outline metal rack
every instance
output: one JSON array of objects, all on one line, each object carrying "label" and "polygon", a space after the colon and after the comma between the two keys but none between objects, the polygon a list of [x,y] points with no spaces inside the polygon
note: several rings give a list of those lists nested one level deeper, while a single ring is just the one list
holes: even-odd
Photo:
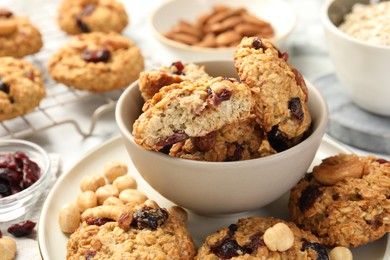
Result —
[{"label": "metal rack", "polygon": [[[40,52],[27,58],[26,59],[35,65],[42,73],[46,90],[46,96],[35,110],[25,115],[13,119],[0,122],[0,138],[22,138],[33,134],[59,125],[68,124],[72,124],[78,133],[84,137],[92,135],[97,122],[102,115],[114,109],[117,101],[123,90],[118,90],[110,92],[97,94],[84,91],[77,90],[55,82],[51,78],[46,71],[47,62],[51,55],[70,38],[59,29],[55,20],[57,4],[51,1],[43,1],[44,5],[39,7],[42,11],[36,12],[36,5],[29,8],[14,5],[12,10],[19,15],[23,11],[22,15],[27,15],[30,19],[39,29],[43,38],[44,46]],[[72,111],[78,108],[77,105],[82,105],[89,106],[89,111],[93,105],[91,114],[87,116],[89,121],[89,125],[86,129],[81,126],[79,122],[70,115]],[[145,65],[146,69],[152,68],[160,66],[158,62],[154,61],[150,55],[144,53]]]}]

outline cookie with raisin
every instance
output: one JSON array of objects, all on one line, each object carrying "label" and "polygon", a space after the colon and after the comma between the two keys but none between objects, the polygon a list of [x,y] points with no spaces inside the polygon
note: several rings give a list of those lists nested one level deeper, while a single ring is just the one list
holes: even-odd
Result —
[{"label": "cookie with raisin", "polygon": [[51,57],[48,64],[48,71],[52,78],[56,81],[77,89],[93,92],[105,92],[126,87],[139,77],[139,73],[144,69],[144,59],[140,49],[130,40],[120,34],[113,32],[108,33],[96,32],[86,34],[82,34],[75,36],[64,46],[55,52]]},{"label": "cookie with raisin", "polygon": [[194,244],[184,224],[173,215],[168,212],[165,208],[161,208],[157,205],[153,206],[128,204],[124,206],[101,206],[89,209],[82,214],[82,224],[70,237],[67,243],[67,259],[164,259],[193,259],[196,252]]},{"label": "cookie with raisin", "polygon": [[209,235],[199,249],[195,259],[290,259],[329,259],[327,251],[319,242],[315,236],[309,232],[299,229],[294,223],[275,218],[249,217],[250,218],[240,219],[236,223],[218,230],[216,233]]},{"label": "cookie with raisin", "polygon": [[42,37],[40,32],[38,28],[30,21],[28,17],[18,16],[9,10],[4,8],[0,8],[0,57],[4,57],[9,56],[17,58],[20,58],[39,52],[43,45]]},{"label": "cookie with raisin", "polygon": [[295,187],[291,190],[289,204],[291,218],[298,226],[315,234],[324,245],[331,247],[336,246],[357,247],[379,239],[390,232],[390,162],[371,156],[364,157],[353,154],[340,154],[324,159],[321,164],[313,168],[313,172],[305,175]]},{"label": "cookie with raisin", "polygon": [[311,125],[311,117],[309,111],[307,102],[309,97],[305,81],[298,71],[291,66],[287,61],[288,57],[287,53],[282,53],[268,40],[255,37],[244,37],[241,42],[236,48],[234,56],[235,67],[242,82],[248,85],[255,94],[255,112],[258,122],[263,127],[269,143],[275,151],[280,152],[287,149],[300,142],[308,131]]},{"label": "cookie with raisin", "polygon": [[170,85],[174,83],[179,83],[186,80],[191,80],[206,79],[210,77],[205,71],[205,66],[199,66],[193,63],[184,64],[180,61],[172,62],[171,66],[164,66],[158,69],[147,71],[141,72],[139,79],[139,86],[141,93],[141,95],[145,101],[151,99],[162,87]]},{"label": "cookie with raisin", "polygon": [[136,143],[148,150],[159,150],[163,148],[185,140],[192,137],[199,137],[204,136],[238,120],[244,120],[251,117],[253,104],[250,89],[244,84],[240,83],[235,79],[229,79],[220,77],[205,80],[191,81],[184,81],[180,83],[170,85],[163,88],[149,100],[144,104],[143,111],[144,111],[134,123],[132,132]]},{"label": "cookie with raisin", "polygon": [[114,32],[121,33],[128,24],[129,20],[126,10],[120,1],[112,0],[63,0],[58,9],[57,14],[57,21],[60,28],[68,34],[72,35],[99,31],[100,32]]},{"label": "cookie with raisin", "polygon": [[25,114],[34,110],[34,108],[38,106],[41,100],[45,97],[46,93],[43,83],[41,72],[30,63],[27,61],[10,57],[0,57],[0,121],[11,119]]}]

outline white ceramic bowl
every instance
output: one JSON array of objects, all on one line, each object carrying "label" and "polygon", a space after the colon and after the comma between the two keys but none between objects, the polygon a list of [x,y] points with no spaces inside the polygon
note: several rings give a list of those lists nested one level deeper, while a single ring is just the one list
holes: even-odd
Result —
[{"label": "white ceramic bowl", "polygon": [[[328,118],[328,110],[327,105],[323,97],[314,86],[307,82],[309,93],[309,107],[313,120],[313,131],[309,137],[299,144],[283,152],[267,157],[243,161],[227,162],[210,162],[196,161],[171,157],[162,153],[146,150],[135,143],[132,134],[133,123],[139,116],[143,102],[138,87],[138,82],[135,82],[125,90],[118,101],[116,109],[116,120],[122,135],[125,146],[135,166],[143,178],[162,195],[176,204],[201,214],[218,215],[248,211],[257,209],[275,200],[294,186],[309,167],[315,155],[325,131]],[[199,63],[205,66],[208,73],[213,76],[238,77],[232,61],[211,61]]]},{"label": "white ceramic bowl", "polygon": [[150,24],[153,32],[157,39],[164,44],[171,50],[178,54],[184,60],[206,60],[214,59],[218,60],[223,59],[233,59],[234,48],[206,48],[186,45],[169,39],[162,35],[168,31],[181,20],[185,20],[193,23],[199,15],[210,12],[215,4],[221,4],[233,7],[244,7],[252,14],[271,23],[275,31],[275,36],[270,40],[282,50],[286,48],[286,42],[288,37],[292,32],[296,24],[296,17],[295,13],[289,4],[283,0],[217,0],[169,0],[164,2],[151,14]]},{"label": "white ceramic bowl", "polygon": [[370,0],[360,0],[356,1],[344,0],[329,0],[324,5],[321,12],[321,18],[325,31],[325,37],[330,57],[334,65],[338,79],[353,102],[360,107],[368,111],[381,115],[390,116],[390,75],[389,71],[390,65],[390,47],[373,44],[352,37],[341,31],[338,27],[343,20],[345,15],[350,12],[353,4],[358,2],[367,4]]},{"label": "white ceramic bowl", "polygon": [[51,164],[49,156],[43,148],[31,142],[17,139],[12,139],[8,140],[0,140],[0,154],[5,154],[9,153],[13,154],[17,152],[23,152],[28,158],[39,166],[40,170],[40,177],[34,184],[23,190],[12,195],[0,198],[0,222],[12,220],[21,216],[26,213],[32,208],[39,198],[42,192],[44,192],[48,184],[50,177],[50,170]]}]

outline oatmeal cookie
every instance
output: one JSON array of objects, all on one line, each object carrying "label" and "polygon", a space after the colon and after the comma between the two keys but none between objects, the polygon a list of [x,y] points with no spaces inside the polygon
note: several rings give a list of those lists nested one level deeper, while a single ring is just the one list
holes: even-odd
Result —
[{"label": "oatmeal cookie", "polygon": [[67,244],[67,259],[151,259],[193,259],[196,252],[193,242],[184,224],[172,215],[166,210],[157,206],[136,205],[132,206],[129,204],[125,206],[100,206],[96,208],[90,209],[83,213],[84,221],[82,224],[70,237]]},{"label": "oatmeal cookie", "polygon": [[285,150],[301,141],[311,124],[311,117],[309,112],[307,103],[308,99],[308,94],[304,79],[297,70],[288,64],[287,60],[288,56],[287,53],[282,53],[268,40],[255,37],[244,37],[236,49],[234,57],[236,69],[240,77],[241,81],[249,86],[255,94],[255,114],[257,115],[259,124],[264,128],[269,142],[274,149],[279,152]]},{"label": "oatmeal cookie", "polygon": [[370,156],[362,157],[352,154],[340,154],[326,159],[313,169],[313,173],[308,173],[291,191],[289,205],[290,212],[292,219],[299,226],[314,233],[324,245],[331,246],[357,247],[378,239],[390,232],[390,162]]},{"label": "oatmeal cookie", "polygon": [[27,113],[33,110],[45,96],[45,90],[40,71],[27,61],[10,57],[0,57],[0,121],[8,120]]},{"label": "oatmeal cookie", "polygon": [[133,129],[133,134],[135,142],[146,149],[153,150],[159,150],[164,147],[185,140],[190,137],[201,137],[219,129],[240,119],[243,120],[251,117],[251,112],[253,105],[251,93],[248,87],[234,79],[225,79],[221,77],[209,79],[208,80],[188,81],[170,85],[163,88],[151,99],[146,102],[143,109],[144,113],[135,121]]},{"label": "oatmeal cookie", "polygon": [[10,56],[17,58],[21,58],[28,55],[36,53],[42,48],[43,44],[41,35],[39,31],[30,21],[27,17],[16,16],[10,11],[4,8],[0,8],[0,57]]},{"label": "oatmeal cookie", "polygon": [[229,124],[216,131],[210,133],[205,136],[189,138],[185,141],[174,144],[170,150],[169,156],[195,160],[210,161],[233,161],[253,159],[260,157],[260,151],[259,150],[263,135],[262,129],[259,126],[254,119],[247,119]]},{"label": "oatmeal cookie", "polygon": [[251,218],[239,219],[237,223],[221,229],[215,233],[208,236],[203,244],[199,249],[195,259],[228,259],[232,258],[237,259],[328,259],[328,255],[326,249],[320,245],[318,239],[309,232],[301,230],[293,223],[274,218],[249,217]]},{"label": "oatmeal cookie", "polygon": [[103,32],[108,32],[112,31],[120,33],[127,26],[129,21],[127,13],[122,3],[115,0],[63,0],[63,1],[58,10],[57,21],[62,30],[71,35],[98,31]]},{"label": "oatmeal cookie", "polygon": [[144,60],[139,48],[135,46],[133,42],[117,33],[113,32],[110,33],[95,32],[87,34],[80,34],[71,39],[70,42],[56,52],[50,59],[48,65],[48,70],[53,79],[70,87],[93,92],[104,92],[122,88],[127,86],[138,78],[140,73],[144,68]]},{"label": "oatmeal cookie", "polygon": [[170,67],[165,66],[157,70],[153,70],[141,72],[139,79],[139,86],[141,93],[141,95],[145,101],[151,99],[162,87],[170,85],[174,83],[179,83],[185,80],[189,80],[206,79],[210,77],[205,71],[204,66],[198,66],[193,63],[184,64],[179,61],[177,62],[173,62]]}]

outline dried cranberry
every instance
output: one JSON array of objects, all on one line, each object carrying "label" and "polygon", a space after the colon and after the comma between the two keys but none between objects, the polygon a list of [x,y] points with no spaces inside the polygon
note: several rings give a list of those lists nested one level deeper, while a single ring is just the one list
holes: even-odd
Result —
[{"label": "dried cranberry", "polygon": [[2,231],[0,229],[0,238],[2,238]]},{"label": "dried cranberry", "polygon": [[0,8],[0,18],[9,18],[13,16],[13,13],[10,11],[6,9],[2,8]]},{"label": "dried cranberry", "polygon": [[83,51],[82,56],[83,59],[88,62],[95,62],[93,63],[100,62],[107,62],[110,58],[110,51],[106,49],[94,50],[93,51],[87,49]]},{"label": "dried cranberry", "polygon": [[81,31],[85,33],[89,33],[90,31],[89,26],[85,23],[82,21],[82,17],[76,17],[76,22],[77,26],[81,29]]},{"label": "dried cranberry", "polygon": [[6,197],[7,196],[12,195],[9,182],[5,180],[1,179],[0,180],[0,198]]},{"label": "dried cranberry", "polygon": [[237,241],[231,239],[227,239],[221,244],[217,246],[212,247],[211,249],[212,253],[213,253],[222,259],[229,259],[237,256],[244,255],[246,252],[245,248],[242,247],[238,245]]},{"label": "dried cranberry", "polygon": [[30,72],[26,72],[25,75],[26,77],[32,81],[34,81],[35,76],[34,75],[34,74]]},{"label": "dried cranberry", "polygon": [[92,259],[96,254],[97,252],[94,250],[88,250],[85,255],[85,259],[88,260]]},{"label": "dried cranberry", "polygon": [[180,61],[175,61],[177,62],[173,62],[171,65],[171,67],[174,67],[178,70],[174,72],[171,73],[178,75],[185,75],[183,71],[185,67],[183,63]]},{"label": "dried cranberry", "polygon": [[315,250],[317,253],[317,260],[329,260],[329,257],[327,251],[323,246],[318,243],[312,243],[305,241],[302,246],[301,252],[302,251],[306,251],[304,250],[310,249]]},{"label": "dried cranberry", "polygon": [[290,148],[290,146],[288,138],[279,130],[277,125],[276,125],[272,127],[271,131],[267,133],[267,137],[270,144],[272,148],[276,150],[277,152],[281,152]]},{"label": "dried cranberry", "polygon": [[259,247],[264,246],[265,244],[262,238],[263,233],[260,232],[255,234],[250,237],[250,243],[246,244],[245,247],[245,248],[248,253],[256,251]]},{"label": "dried cranberry", "polygon": [[195,137],[191,139],[193,143],[197,148],[199,151],[204,152],[211,150],[214,146],[216,142],[217,132],[215,131],[210,133],[205,136],[201,137]]},{"label": "dried cranberry", "polygon": [[229,224],[228,230],[229,228],[229,232],[231,233],[232,236],[238,229],[238,228],[236,224],[231,224],[230,226]]},{"label": "dried cranberry", "polygon": [[374,160],[380,164],[385,164],[390,162],[384,159],[381,158]]},{"label": "dried cranberry", "polygon": [[132,220],[131,226],[133,226],[139,229],[141,229],[148,228],[152,230],[156,230],[159,226],[163,225],[168,218],[168,214],[164,209],[158,208],[146,207],[142,209],[137,211],[133,214],[133,222]]},{"label": "dried cranberry", "polygon": [[184,141],[184,140],[188,139],[188,135],[183,131],[177,131],[177,132],[163,140],[160,141],[155,144],[158,146],[163,147],[174,144],[178,142]]},{"label": "dried cranberry", "polygon": [[278,49],[278,57],[285,60],[286,61],[288,61],[289,56],[287,52],[285,52],[281,53]]},{"label": "dried cranberry", "polygon": [[304,79],[302,75],[301,75],[299,71],[294,68],[291,68],[294,74],[297,85],[301,87],[302,91],[304,92],[306,96],[306,100],[304,101],[307,101],[308,92],[306,84]]},{"label": "dried cranberry", "polygon": [[89,33],[90,31],[90,29],[88,25],[83,21],[83,17],[86,16],[90,15],[95,9],[95,5],[90,4],[83,8],[83,9],[80,14],[81,15],[76,16],[76,22],[77,26],[81,29],[81,31],[85,33]]},{"label": "dried cranberry", "polygon": [[315,200],[323,194],[324,193],[320,190],[318,185],[309,185],[304,189],[298,202],[298,206],[301,211],[304,212],[307,210],[314,204]]},{"label": "dried cranberry", "polygon": [[304,115],[302,107],[300,98],[292,98],[289,103],[289,109],[291,112],[294,118],[295,118],[300,121],[301,121],[304,119]]},{"label": "dried cranberry", "polygon": [[257,37],[255,37],[252,42],[252,47],[257,50],[261,48],[263,48],[263,44],[261,39]]},{"label": "dried cranberry", "polygon": [[206,90],[208,94],[207,103],[208,104],[212,106],[216,107],[222,103],[224,101],[226,101],[230,99],[232,95],[233,92],[229,90],[225,89],[224,89],[220,92],[219,93],[213,92],[211,88],[207,88]]},{"label": "dried cranberry", "polygon": [[85,220],[88,225],[92,225],[101,226],[109,222],[113,222],[114,220],[108,218],[94,217],[87,217]]},{"label": "dried cranberry", "polygon": [[244,151],[244,147],[239,144],[236,142],[232,144],[235,146],[234,154],[233,155],[226,158],[226,161],[239,161],[242,157],[242,152]]},{"label": "dried cranberry", "polygon": [[4,92],[4,93],[8,94],[10,93],[10,89],[9,85],[3,82],[1,78],[0,80],[0,91]]},{"label": "dried cranberry", "polygon": [[36,225],[36,223],[32,221],[28,220],[10,226],[7,231],[16,237],[21,237],[26,236],[31,234]]}]

